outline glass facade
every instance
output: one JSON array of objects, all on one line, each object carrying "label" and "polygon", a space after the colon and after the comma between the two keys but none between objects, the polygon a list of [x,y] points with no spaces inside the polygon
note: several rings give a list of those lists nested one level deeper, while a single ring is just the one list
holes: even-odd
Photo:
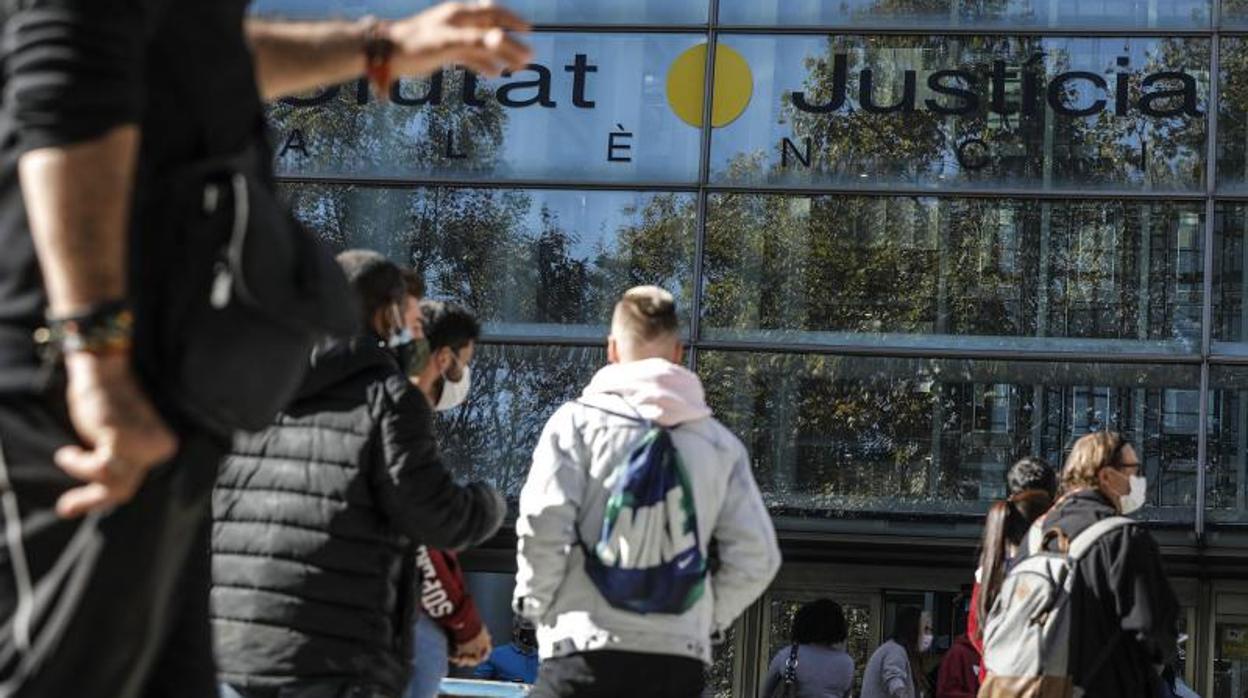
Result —
[{"label": "glass facade", "polygon": [[[1094,27],[1140,29],[1206,29],[1210,27],[1211,2],[1207,0],[936,0],[905,2],[883,2],[879,0],[842,0],[836,3],[817,0],[720,0],[720,20],[729,25],[811,25],[832,28],[870,27],[875,28],[944,28],[965,26],[976,28],[1016,27],[1038,30]],[[1232,7],[1234,0],[1223,0],[1224,7]]]},{"label": "glass facade", "polygon": [[752,69],[755,94],[740,118],[713,133],[712,182],[731,184],[779,184],[801,187],[827,185],[850,188],[886,185],[923,189],[990,188],[1200,191],[1204,189],[1209,77],[1209,40],[1204,38],[851,35],[808,36],[736,35],[725,33],[719,37],[721,49],[738,53]]},{"label": "glass facade", "polygon": [[[463,476],[491,480],[514,499],[524,479],[533,445],[550,412],[577,393],[605,360],[604,342],[612,302],[625,288],[644,283],[664,285],[681,301],[689,366],[700,373],[715,413],[745,441],[783,540],[867,546],[880,531],[917,531],[919,543],[973,536],[987,503],[1002,494],[1004,467],[1028,453],[1060,463],[1077,437],[1105,427],[1126,432],[1138,446],[1150,485],[1145,517],[1172,542],[1234,546],[1248,528],[1248,91],[1248,0],[512,0],[536,25],[531,66],[489,81],[452,68],[424,80],[403,80],[381,101],[361,81],[318,89],[269,108],[277,171],[299,217],[333,246],[375,248],[424,272],[432,296],[463,301],[483,316],[485,331],[468,403],[443,421],[444,450]],[[784,640],[793,608],[826,592],[828,569],[801,559],[718,648],[711,693],[743,696]],[[861,667],[898,604],[952,609],[968,576],[919,559],[905,575],[856,573],[837,594],[851,617],[850,648]],[[1193,582],[1180,590],[1194,638],[1186,672],[1220,695],[1248,696],[1238,650],[1248,624],[1248,604],[1215,614]],[[288,17],[401,16],[434,0],[257,0],[257,15]],[[937,621],[951,637],[953,612],[940,611]]]},{"label": "glass facade", "polygon": [[[654,282],[676,292],[685,316],[689,362],[704,378],[713,408],[748,442],[773,511],[815,518],[970,520],[1001,492],[1003,467],[1026,453],[1060,461],[1075,437],[1099,428],[1121,429],[1138,441],[1152,482],[1147,517],[1190,527],[1248,521],[1248,303],[1248,213],[1248,35],[1248,5],[1230,0],[942,0],[938,1],[690,0],[620,2],[513,2],[537,23],[532,65],[490,81],[451,67],[425,80],[402,80],[383,101],[360,82],[322,88],[269,108],[278,174],[301,219],[334,245],[376,248],[424,272],[433,296],[462,300],[482,314],[487,335],[472,398],[445,433],[450,457],[464,473],[494,480],[514,497],[542,422],[559,402],[574,395],[604,359],[602,345],[613,299],[627,286]],[[400,16],[414,5],[383,0],[260,0],[257,15],[291,17]]]}]

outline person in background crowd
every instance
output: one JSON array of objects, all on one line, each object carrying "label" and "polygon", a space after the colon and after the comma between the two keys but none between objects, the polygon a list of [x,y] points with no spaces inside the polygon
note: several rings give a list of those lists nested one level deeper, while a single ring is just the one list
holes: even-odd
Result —
[{"label": "person in background crowd", "polygon": [[483,484],[458,485],[439,458],[429,403],[399,367],[397,338],[405,336],[402,313],[405,291],[400,269],[376,252],[347,251],[338,258],[360,302],[364,323],[355,337],[325,340],[311,356],[311,369],[294,403],[261,433],[239,436],[220,473],[213,504],[212,617],[224,697],[298,696],[347,695],[391,698],[401,695],[408,685],[416,577],[414,541],[451,549],[477,544],[495,533],[507,509],[501,495]]},{"label": "person in background crowd", "polygon": [[897,610],[892,636],[874,652],[869,660],[863,676],[861,698],[927,698],[931,696],[929,684],[922,670],[921,655],[930,650],[933,639],[931,624],[924,612],[915,607],[904,607]]},{"label": "person in background crowd", "polygon": [[[492,640],[470,595],[456,553],[420,545],[417,552],[417,569],[420,574],[421,610],[414,629],[412,680],[406,698],[430,698],[437,695],[440,682],[446,675],[449,662],[461,667],[476,666],[487,658],[492,648]],[[416,272],[408,270],[404,274],[406,290],[404,322],[420,349],[409,353],[406,369],[411,381],[425,397],[431,410],[441,397],[444,372],[425,371],[433,357],[460,354],[470,358],[481,329],[471,313],[458,306],[422,301],[424,286],[422,278]]]},{"label": "person in background crowd", "polygon": [[[1080,561],[1071,595],[1070,664],[1074,685],[1087,696],[1158,696],[1160,670],[1173,659],[1177,644],[1178,602],[1162,567],[1160,553],[1153,537],[1143,526],[1131,525],[1106,532]],[[1146,501],[1147,483],[1137,451],[1128,440],[1116,432],[1098,431],[1080,438],[1073,446],[1062,472],[1063,496],[1036,525],[1059,535],[1046,535],[1046,549],[1055,551],[1100,520],[1137,511]]]},{"label": "person in background crowd", "polygon": [[853,660],[846,651],[848,632],[845,615],[840,605],[829,599],[820,599],[803,605],[794,616],[791,637],[792,645],[781,649],[771,661],[761,696],[772,696],[777,686],[784,680],[787,666],[796,646],[795,688],[791,698],[848,698],[853,685],[855,668]]},{"label": "person in background crowd", "polygon": [[942,659],[936,684],[935,698],[976,698],[979,690],[981,669],[981,655],[965,632],[954,637],[953,644]]},{"label": "person in background crowd", "polygon": [[420,302],[425,332],[429,347],[429,356],[423,367],[412,379],[426,397],[435,412],[446,412],[459,406],[467,399],[471,385],[471,366],[481,329],[478,321],[471,311],[453,303],[429,300]]},{"label": "person in background crowd", "polygon": [[[1190,637],[1185,633],[1180,633],[1176,645],[1176,659],[1168,665],[1162,674],[1162,680],[1164,687],[1168,687],[1174,698],[1201,698],[1186,682],[1182,670],[1186,661],[1186,648]],[[1163,690],[1163,698],[1170,698]]]},{"label": "person in background crowd", "polygon": [[[670,293],[653,286],[628,290],[615,307],[607,347],[608,365],[598,372],[579,398],[562,405],[548,421],[534,451],[532,467],[521,493],[514,609],[536,624],[542,666],[531,698],[608,696],[662,698],[685,698],[699,694],[705,685],[704,666],[711,661],[711,643],[766,589],[780,567],[780,555],[772,522],[752,473],[749,455],[742,442],[712,417],[699,377],[681,365],[683,349],[675,303]],[[605,526],[604,515],[611,492],[604,484],[628,464],[645,434],[665,434],[649,442],[670,445],[683,465],[684,481],[648,508],[628,508],[628,520],[664,506],[673,492],[682,494],[677,505],[691,525],[669,543],[683,546],[668,558],[671,566],[707,559],[709,541],[717,540],[719,567],[708,573],[699,563],[698,585],[683,613],[639,613],[613,604],[587,570],[587,551],[577,542],[598,540]],[[639,564],[625,572],[672,568]],[[663,433],[651,430],[652,423],[669,429]],[[643,606],[654,598],[634,600]]]},{"label": "person in background crowd", "polygon": [[[967,635],[977,653],[982,656],[983,646],[981,619],[986,619],[999,592],[1002,582],[1033,522],[1051,507],[1056,496],[1058,475],[1055,468],[1042,458],[1028,455],[1015,463],[1006,472],[1006,498],[995,502],[989,510],[981,540],[979,566],[976,571],[970,609],[967,620]],[[982,660],[978,676],[982,676]]]},{"label": "person in background crowd", "polygon": [[1162,671],[1159,695],[1160,698],[1201,698],[1198,694],[1188,686],[1183,677],[1178,675],[1173,665],[1169,665]]},{"label": "person in background crowd", "polygon": [[531,621],[517,616],[513,622],[512,643],[495,649],[486,662],[477,667],[473,676],[479,679],[529,684],[535,683],[539,669],[539,660],[535,626]]},{"label": "person in background crowd", "polygon": [[[227,444],[179,407],[179,396],[162,387],[161,367],[177,359],[160,353],[168,339],[156,319],[171,314],[164,286],[187,272],[166,255],[168,241],[182,242],[201,209],[189,206],[177,219],[165,215],[175,174],[203,161],[265,148],[262,102],[369,74],[379,91],[388,91],[390,78],[428,75],[446,64],[462,64],[488,77],[527,65],[531,52],[508,34],[527,26],[503,8],[448,3],[396,21],[246,22],[246,0],[178,4],[167,0],[30,0],[4,3],[0,16],[4,36],[0,128],[0,422],[7,515],[0,559],[0,578],[17,581],[0,590],[0,622],[24,630],[0,636],[0,686],[4,695],[103,698],[167,696],[207,698],[216,694],[208,614],[208,516],[213,477]],[[231,218],[225,207],[208,224],[228,233]],[[269,158],[257,157],[256,181],[269,179]],[[47,350],[39,352],[32,337],[47,324]]]}]

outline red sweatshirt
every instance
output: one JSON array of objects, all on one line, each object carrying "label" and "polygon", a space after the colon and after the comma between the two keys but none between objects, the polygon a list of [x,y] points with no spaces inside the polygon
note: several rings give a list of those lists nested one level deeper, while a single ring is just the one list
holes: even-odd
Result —
[{"label": "red sweatshirt", "polygon": [[936,698],[976,698],[980,686],[979,668],[980,660],[979,653],[965,634],[956,638],[952,646],[943,659],[939,668],[938,682],[936,692]]},{"label": "red sweatshirt", "polygon": [[467,590],[462,571],[455,553],[434,549],[421,545],[417,550],[417,566],[423,580],[421,588],[421,605],[425,613],[442,627],[456,645],[472,640],[481,632],[483,625],[474,601]]}]

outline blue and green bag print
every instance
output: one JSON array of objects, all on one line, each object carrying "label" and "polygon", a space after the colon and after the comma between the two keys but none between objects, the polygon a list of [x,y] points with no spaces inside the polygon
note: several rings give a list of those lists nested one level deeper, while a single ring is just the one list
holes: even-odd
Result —
[{"label": "blue and green bag print", "polygon": [[594,545],[585,545],[585,570],[604,598],[614,607],[640,614],[680,614],[690,609],[704,594],[707,563],[700,544],[695,504],[689,476],[673,443],[669,429],[647,422],[647,432],[630,452],[622,474],[615,479],[605,510],[601,535]]}]

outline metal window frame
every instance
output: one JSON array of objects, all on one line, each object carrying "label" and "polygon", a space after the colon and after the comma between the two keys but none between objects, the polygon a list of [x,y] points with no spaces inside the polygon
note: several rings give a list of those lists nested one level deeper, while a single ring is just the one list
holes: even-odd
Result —
[{"label": "metal window frame", "polygon": [[[1200,404],[1194,527],[1199,544],[1205,540],[1212,388],[1209,375],[1212,365],[1248,367],[1248,353],[1219,353],[1213,325],[1216,218],[1220,205],[1248,203],[1248,191],[1218,191],[1217,154],[1222,38],[1248,36],[1248,18],[1227,26],[1222,18],[1222,0],[1211,0],[1208,26],[1192,27],[1089,26],[1044,27],[1020,22],[978,26],[908,26],[884,23],[845,25],[766,25],[721,23],[718,0],[708,0],[706,23],[663,24],[651,23],[538,23],[533,31],[545,33],[626,34],[696,34],[705,37],[707,48],[698,177],[694,182],[584,182],[567,179],[485,180],[463,178],[280,175],[276,179],[283,184],[332,185],[403,189],[426,187],[687,193],[696,197],[696,212],[690,340],[690,365],[696,369],[699,351],[751,352],[854,355],[1089,363],[1155,363],[1200,365]],[[874,348],[722,341],[702,339],[701,322],[704,277],[703,262],[709,201],[712,196],[736,193],[801,196],[831,196],[1018,199],[1049,201],[1203,202],[1205,221],[1203,258],[1201,350],[1197,354],[1175,355],[1140,352],[1110,356],[1082,352],[1038,351],[979,351],[960,349]],[[865,186],[820,185],[808,187],[717,183],[711,181],[712,101],[716,49],[721,35],[817,36],[831,34],[885,36],[998,36],[1196,38],[1210,40],[1209,81],[1205,187],[1196,191],[1117,191],[1109,189],[948,188],[931,188],[881,184]],[[530,346],[598,347],[602,345],[583,338],[486,335],[482,343]]]}]

